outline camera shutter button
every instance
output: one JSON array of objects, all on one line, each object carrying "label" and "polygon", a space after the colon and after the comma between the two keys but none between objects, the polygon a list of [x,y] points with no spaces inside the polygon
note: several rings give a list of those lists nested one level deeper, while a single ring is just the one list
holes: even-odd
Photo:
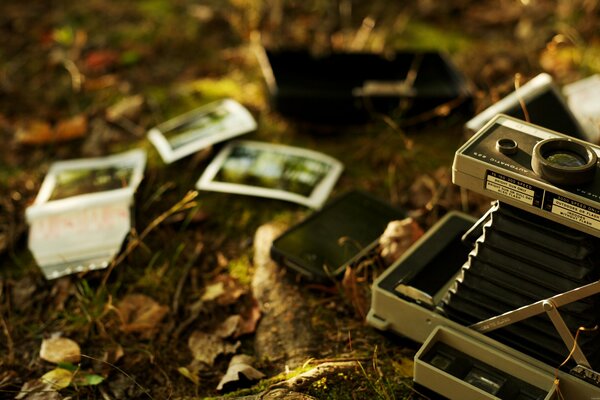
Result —
[{"label": "camera shutter button", "polygon": [[518,149],[518,145],[516,141],[512,139],[506,138],[500,138],[496,143],[496,149],[501,153],[507,155],[511,155],[516,154]]}]

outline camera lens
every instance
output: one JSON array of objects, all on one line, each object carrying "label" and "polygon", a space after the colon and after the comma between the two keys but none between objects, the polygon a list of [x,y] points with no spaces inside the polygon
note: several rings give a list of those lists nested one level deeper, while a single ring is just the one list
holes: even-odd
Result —
[{"label": "camera lens", "polygon": [[596,169],[597,159],[597,155],[589,146],[574,140],[567,138],[552,138],[543,140],[536,144],[533,150],[532,161],[532,167],[536,174],[542,178],[556,185],[577,185],[585,183],[592,180]]},{"label": "camera lens", "polygon": [[579,167],[583,166],[587,163],[586,159],[575,153],[562,150],[564,151],[557,151],[546,155],[546,160],[551,164],[561,167]]}]

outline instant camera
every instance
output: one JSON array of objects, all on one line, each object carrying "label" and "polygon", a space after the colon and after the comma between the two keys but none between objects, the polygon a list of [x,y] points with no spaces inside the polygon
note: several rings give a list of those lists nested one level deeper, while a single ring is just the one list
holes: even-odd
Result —
[{"label": "instant camera", "polygon": [[374,283],[371,309],[366,320],[376,328],[392,331],[423,344],[415,356],[414,381],[449,399],[589,399],[600,398],[600,338],[596,327],[600,318],[600,181],[597,162],[600,147],[503,115],[497,115],[456,152],[453,167],[453,181],[458,185],[497,199],[490,210],[475,224],[459,213],[450,213],[416,243]]}]

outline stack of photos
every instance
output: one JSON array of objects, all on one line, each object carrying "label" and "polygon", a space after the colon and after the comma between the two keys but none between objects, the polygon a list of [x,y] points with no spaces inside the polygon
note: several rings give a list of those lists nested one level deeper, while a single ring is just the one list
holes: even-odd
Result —
[{"label": "stack of photos", "polygon": [[597,74],[570,84],[565,86],[563,92],[567,98],[567,102],[573,113],[586,132],[589,141],[596,144],[600,144],[600,75]]},{"label": "stack of photos", "polygon": [[128,152],[103,158],[96,158],[62,161],[52,164],[43,182],[35,201],[26,211],[26,217],[30,226],[29,239],[29,247],[36,261],[47,279],[52,279],[73,273],[105,268],[117,254],[131,228],[130,207],[133,201],[134,193],[142,178],[147,156],[143,150],[134,150]]},{"label": "stack of photos", "polygon": [[260,142],[244,141],[237,141],[229,144],[219,153],[207,168],[196,184],[197,189],[257,196],[285,200],[301,204],[316,209],[320,208],[327,198],[343,169],[342,164],[337,160],[324,154],[306,149]]},{"label": "stack of photos", "polygon": [[256,129],[256,122],[248,110],[232,99],[226,99],[211,103],[163,123],[151,129],[148,133],[148,137],[158,151],[165,163],[170,163],[214,144],[249,132]]}]

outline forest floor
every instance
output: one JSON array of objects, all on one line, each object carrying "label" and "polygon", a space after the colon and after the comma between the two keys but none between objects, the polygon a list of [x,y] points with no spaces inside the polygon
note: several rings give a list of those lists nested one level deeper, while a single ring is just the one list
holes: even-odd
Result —
[{"label": "forest floor", "polygon": [[[252,395],[316,366],[349,361],[352,365],[303,386],[301,392],[315,398],[422,398],[412,387],[412,358],[419,345],[375,330],[363,321],[373,279],[383,271],[373,266],[340,282],[318,285],[298,279],[292,272],[277,275],[296,302],[281,313],[306,315],[306,331],[294,326],[288,349],[314,333],[309,347],[280,359],[257,357],[257,343],[271,336],[257,331],[269,312],[257,302],[253,280],[256,268],[255,233],[261,225],[290,226],[308,216],[311,210],[285,201],[201,191],[190,208],[161,221],[160,217],[189,192],[220,146],[208,149],[166,166],[145,136],[150,127],[210,101],[230,97],[245,105],[258,121],[258,129],[244,138],[309,148],[335,157],[346,166],[330,197],[358,188],[411,212],[425,230],[449,210],[461,210],[478,216],[488,203],[474,197],[465,202],[449,180],[454,152],[464,140],[463,118],[453,114],[410,127],[380,116],[364,126],[319,126],[289,120],[270,108],[267,89],[252,47],[258,36],[268,48],[307,48],[314,52],[345,51],[444,50],[473,85],[475,112],[483,109],[514,90],[517,73],[522,83],[546,71],[561,85],[600,71],[600,2],[593,0],[559,1],[536,0],[391,2],[251,0],[150,0],[134,2],[94,0],[80,2],[27,0],[0,3],[0,231],[0,398],[100,399],[123,398],[203,398],[223,395],[216,389],[233,353],[256,356],[252,366],[267,375],[257,387],[234,395]],[[115,267],[46,281],[28,250],[25,208],[32,203],[52,161],[105,155],[140,147],[149,153],[145,176],[135,196],[133,225],[138,235],[156,221],[160,221]],[[66,384],[26,394],[56,365],[40,358],[41,341],[59,336],[74,340],[82,350],[79,361],[59,365],[70,372]],[[242,322],[226,335],[208,342],[205,335],[223,329],[231,317]],[[50,140],[48,131],[64,135]]]}]

